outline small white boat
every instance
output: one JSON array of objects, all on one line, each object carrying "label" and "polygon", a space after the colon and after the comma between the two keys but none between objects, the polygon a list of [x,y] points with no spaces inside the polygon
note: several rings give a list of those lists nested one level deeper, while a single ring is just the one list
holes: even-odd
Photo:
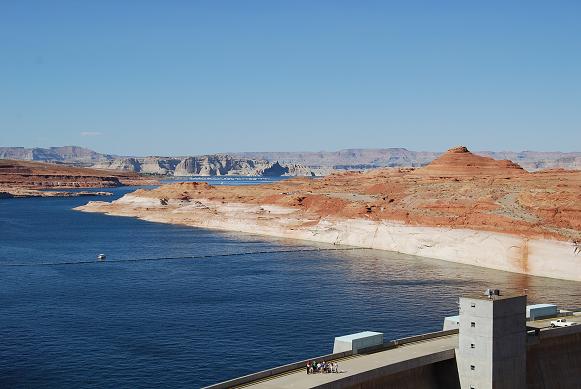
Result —
[{"label": "small white boat", "polygon": [[106,255],[104,254],[98,254],[97,257],[98,260],[101,261],[106,259]]}]

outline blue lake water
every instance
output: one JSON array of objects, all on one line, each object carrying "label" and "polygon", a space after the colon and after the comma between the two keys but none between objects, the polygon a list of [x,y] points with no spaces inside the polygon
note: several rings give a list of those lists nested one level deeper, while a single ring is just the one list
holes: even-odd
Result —
[{"label": "blue lake water", "polygon": [[[194,388],[277,365],[331,352],[334,337],[364,330],[382,331],[389,339],[441,329],[443,316],[457,314],[457,296],[491,287],[515,291],[528,290],[530,302],[555,302],[567,307],[581,305],[580,283],[533,277],[374,250],[295,252],[212,257],[202,259],[146,261],[113,263],[113,260],[320,248],[328,246],[302,242],[160,224],[126,218],[76,212],[71,208],[89,202],[90,198],[0,199],[0,388]],[[93,260],[101,251],[109,256],[104,263],[40,266],[33,264]],[[255,180],[213,180],[213,184],[247,184]],[[115,188],[112,200],[136,188]]]}]

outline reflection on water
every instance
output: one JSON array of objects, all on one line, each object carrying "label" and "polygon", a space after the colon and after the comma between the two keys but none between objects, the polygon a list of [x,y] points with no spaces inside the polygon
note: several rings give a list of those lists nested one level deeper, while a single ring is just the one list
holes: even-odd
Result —
[{"label": "reflection on water", "polygon": [[[368,250],[277,253],[208,258],[203,260],[124,263],[99,263],[86,265],[18,268],[2,266],[8,263],[27,263],[94,259],[97,253],[105,252],[110,259],[121,259],[213,254],[330,246],[145,222],[134,219],[74,212],[70,209],[87,201],[79,198],[47,199],[0,200],[0,387],[45,387],[58,388],[81,387],[197,387],[273,366],[330,352],[334,336],[365,330],[382,331],[388,339],[441,329],[443,317],[457,313],[457,297],[465,293],[479,292],[489,287],[518,292],[527,288],[530,302],[552,302],[564,306],[579,306],[581,302],[579,283],[527,276],[387,252]],[[116,198],[132,188],[113,189]]]},{"label": "reflection on water", "polygon": [[488,288],[497,288],[508,293],[526,293],[530,304],[543,302],[559,304],[561,307],[578,308],[581,303],[581,286],[576,282],[540,277],[536,277],[460,264],[427,258],[389,252],[370,250],[347,252],[343,255],[350,265],[349,276],[354,278],[357,283],[363,283],[381,288],[393,288],[425,285],[430,287],[441,285],[447,287],[439,291],[439,297],[446,295],[458,296],[465,294],[483,291]]}]

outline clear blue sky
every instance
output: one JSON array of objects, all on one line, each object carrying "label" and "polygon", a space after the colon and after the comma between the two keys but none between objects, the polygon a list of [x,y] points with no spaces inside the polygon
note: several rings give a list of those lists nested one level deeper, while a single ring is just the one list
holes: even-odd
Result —
[{"label": "clear blue sky", "polygon": [[475,150],[581,150],[581,1],[313,1],[148,1],[142,0],[0,1],[0,146],[22,146],[81,145],[108,153],[174,155],[235,151],[328,150],[361,147],[404,147],[416,150],[442,150],[461,143]]}]

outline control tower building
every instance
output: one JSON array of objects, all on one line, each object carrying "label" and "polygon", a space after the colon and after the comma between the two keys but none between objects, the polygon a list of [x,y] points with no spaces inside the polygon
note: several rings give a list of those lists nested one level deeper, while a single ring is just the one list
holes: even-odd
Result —
[{"label": "control tower building", "polygon": [[526,296],[501,296],[498,290],[488,290],[483,296],[461,297],[459,305],[459,347],[455,350],[461,389],[526,389]]}]

